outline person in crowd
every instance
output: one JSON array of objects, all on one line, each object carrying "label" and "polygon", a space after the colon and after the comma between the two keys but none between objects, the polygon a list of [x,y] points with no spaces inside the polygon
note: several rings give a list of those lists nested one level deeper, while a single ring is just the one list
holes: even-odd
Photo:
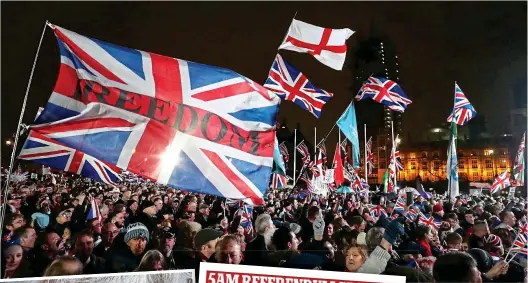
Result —
[{"label": "person in crowd", "polygon": [[474,226],[474,230],[471,236],[469,237],[468,244],[469,249],[476,248],[482,249],[484,246],[484,237],[490,234],[489,228],[487,222],[479,220],[475,222]]},{"label": "person in crowd", "polygon": [[94,236],[90,230],[86,230],[78,233],[74,235],[73,242],[74,250],[73,254],[83,265],[83,274],[99,274],[105,272],[105,261],[104,259],[93,254],[94,248]]},{"label": "person in crowd", "polygon": [[459,282],[478,283],[482,282],[481,274],[478,269],[476,261],[468,254],[460,252],[452,252],[441,256],[437,259],[433,267],[433,274],[435,282]]},{"label": "person in crowd", "polygon": [[150,250],[145,253],[140,262],[138,266],[134,271],[160,271],[165,270],[166,263],[164,255],[159,251],[157,250]]},{"label": "person in crowd", "polygon": [[48,230],[48,231],[41,233],[36,240],[38,253],[35,259],[33,267],[36,276],[41,276],[45,270],[53,260],[60,256],[65,255],[66,251],[65,242],[56,232],[52,230]]},{"label": "person in crowd", "polygon": [[257,234],[256,238],[247,245],[245,255],[244,253],[245,264],[250,265],[259,265],[267,261],[268,253],[271,247],[272,243],[272,237],[276,229],[269,214],[264,213],[264,214],[259,215],[255,221],[255,229]]},{"label": "person in crowd", "polygon": [[464,212],[464,221],[461,226],[463,228],[464,232],[464,238],[469,238],[473,233],[474,228],[475,220],[472,210],[469,210],[469,209]]},{"label": "person in crowd", "polygon": [[[499,218],[501,222],[501,224],[507,225],[512,228],[516,226],[516,219],[514,214],[512,211],[508,211],[504,210],[499,213]],[[505,228],[505,226],[500,226],[500,224],[498,228]]]},{"label": "person in crowd", "polygon": [[130,272],[137,268],[146,250],[146,246],[150,239],[150,232],[144,224],[140,223],[132,223],[126,229],[127,231],[124,237],[125,246],[121,245],[114,245],[107,253],[105,257],[106,263],[106,268],[108,272]]},{"label": "person in crowd", "polygon": [[54,260],[45,271],[43,277],[56,276],[63,276],[78,275],[82,274],[83,270],[83,266],[81,262],[77,258],[69,256],[61,256]]},{"label": "person in crowd", "polygon": [[236,237],[231,235],[227,235],[218,242],[216,246],[215,258],[217,263],[232,264],[236,265],[241,264],[243,256],[240,245]]},{"label": "person in crowd", "polygon": [[198,280],[200,264],[202,262],[209,262],[212,258],[216,251],[217,241],[218,243],[219,238],[223,236],[223,232],[210,228],[205,228],[196,233],[194,237],[194,246],[193,253],[186,255],[188,256],[183,257],[178,266],[181,269],[195,269],[195,274],[196,280]]},{"label": "person in crowd", "polygon": [[203,228],[204,227],[210,227],[208,219],[210,212],[210,206],[204,203],[202,204],[200,204],[199,207],[197,218],[197,222],[201,224]]},{"label": "person in crowd", "polygon": [[4,279],[30,277],[34,274],[31,268],[30,262],[23,258],[23,250],[21,246],[17,244],[12,244],[5,248],[3,253],[5,262],[5,267],[2,273],[2,279]]},{"label": "person in crowd", "polygon": [[109,222],[105,224],[104,225],[101,231],[102,235],[101,236],[101,243],[96,246],[94,250],[94,254],[99,257],[105,257],[106,252],[110,249],[115,238],[119,235],[120,231],[116,225],[110,222]]},{"label": "person in crowd", "polygon": [[163,255],[165,259],[167,269],[177,269],[176,261],[174,257],[174,248],[176,239],[174,230],[170,227],[164,227],[160,234],[159,239],[158,249]]},{"label": "person in crowd", "polygon": [[272,239],[272,243],[275,250],[269,254],[268,259],[268,264],[271,266],[281,266],[285,264],[292,256],[299,253],[298,248],[299,242],[296,235],[288,228],[290,227],[282,226],[275,230]]},{"label": "person in crowd", "polygon": [[367,247],[363,245],[359,245],[355,244],[357,245],[352,245],[346,248],[345,253],[346,262],[345,264],[346,268],[345,272],[356,272],[362,267],[365,262],[367,258]]},{"label": "person in crowd", "polygon": [[15,230],[26,225],[25,220],[23,215],[19,213],[13,213],[7,215],[4,220],[4,231],[2,239],[2,241],[6,243],[11,240],[11,238],[13,235]]},{"label": "person in crowd", "polygon": [[446,246],[446,250],[447,252],[452,251],[463,251],[462,246],[462,244],[463,240],[461,235],[455,232],[452,232],[447,234],[444,240],[445,240]]}]

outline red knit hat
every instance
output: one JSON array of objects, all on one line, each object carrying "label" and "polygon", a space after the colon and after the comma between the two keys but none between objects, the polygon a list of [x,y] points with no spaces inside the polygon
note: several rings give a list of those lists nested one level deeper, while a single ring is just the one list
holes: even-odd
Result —
[{"label": "red knit hat", "polygon": [[443,211],[443,207],[439,204],[437,204],[433,206],[433,212],[436,213],[436,212]]}]

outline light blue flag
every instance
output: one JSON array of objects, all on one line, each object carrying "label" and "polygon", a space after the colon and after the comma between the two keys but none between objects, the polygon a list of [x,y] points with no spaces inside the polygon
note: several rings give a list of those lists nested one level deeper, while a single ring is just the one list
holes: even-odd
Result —
[{"label": "light blue flag", "polygon": [[278,141],[276,137],[275,136],[274,149],[274,158],[273,156],[274,164],[272,172],[273,173],[279,174],[285,176],[286,176],[286,171],[285,166],[282,155],[280,151]]},{"label": "light blue flag", "polygon": [[458,168],[457,153],[456,149],[457,129],[457,125],[454,121],[451,124],[451,130],[450,143],[448,151],[447,165],[446,168],[448,180],[448,188],[449,196],[452,200],[459,195],[459,189]]},{"label": "light blue flag", "polygon": [[360,167],[360,150],[356,118],[355,108],[352,102],[347,109],[343,113],[337,122],[337,124],[343,133],[351,143],[352,147],[352,151],[353,167],[356,168]]}]

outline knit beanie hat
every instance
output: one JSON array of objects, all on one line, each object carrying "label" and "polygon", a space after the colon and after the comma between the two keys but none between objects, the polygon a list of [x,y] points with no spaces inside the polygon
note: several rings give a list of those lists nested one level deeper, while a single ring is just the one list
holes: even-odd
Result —
[{"label": "knit beanie hat", "polygon": [[136,223],[130,224],[126,229],[126,233],[124,237],[125,244],[126,243],[128,243],[131,239],[138,238],[143,237],[141,238],[146,238],[148,244],[149,238],[149,231],[145,225],[142,223],[138,222]]},{"label": "knit beanie hat", "polygon": [[440,212],[438,211],[443,211],[443,207],[439,204],[437,204],[433,206],[433,213]]}]

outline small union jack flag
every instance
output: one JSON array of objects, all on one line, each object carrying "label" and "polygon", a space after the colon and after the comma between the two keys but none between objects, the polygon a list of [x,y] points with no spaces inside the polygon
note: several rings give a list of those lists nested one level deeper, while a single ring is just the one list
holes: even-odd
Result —
[{"label": "small union jack flag", "polygon": [[300,177],[301,180],[305,182],[307,190],[310,192],[314,191],[313,190],[312,183],[308,176],[307,172],[305,171]]},{"label": "small union jack flag", "polygon": [[413,222],[417,219],[418,215],[415,211],[411,209],[409,210],[405,213],[404,212],[404,216],[412,222]]},{"label": "small union jack flag", "polygon": [[308,79],[306,76],[292,66],[286,63],[278,53],[270,71],[268,78],[263,86],[275,93],[282,99],[291,101],[313,114],[316,118],[320,118],[323,106],[332,98],[333,94],[315,87]]},{"label": "small union jack flag", "polygon": [[406,203],[405,199],[401,196],[399,196],[396,202],[394,209],[394,211],[401,213],[403,213],[404,212],[406,207]]},{"label": "small union jack flag", "polygon": [[441,227],[441,222],[435,221],[434,217],[430,216],[426,216],[422,214],[421,214],[418,219],[418,224],[431,227],[437,230]]},{"label": "small union jack flag", "polygon": [[282,188],[286,187],[287,183],[287,177],[279,174],[273,173],[272,178],[272,182],[271,184],[272,188],[279,189],[277,188]]},{"label": "small union jack flag", "polygon": [[455,82],[455,98],[454,107],[452,112],[449,116],[447,120],[449,122],[454,122],[462,127],[464,125],[476,115],[476,111],[457,84]]},{"label": "small union jack flag", "polygon": [[527,243],[527,236],[522,234],[518,234],[515,241],[514,241],[512,245],[512,249],[526,249],[528,244]]},{"label": "small union jack flag", "polygon": [[280,151],[282,156],[283,156],[284,162],[289,162],[289,155],[287,147],[285,143],[283,141],[279,146]]},{"label": "small union jack flag", "polygon": [[405,168],[404,167],[402,163],[401,156],[399,151],[396,151],[395,154],[396,168],[396,172],[401,171]]},{"label": "small union jack flag", "polygon": [[500,190],[503,190],[510,186],[510,173],[507,171],[504,172],[495,178],[495,180],[491,188],[490,189],[490,194],[494,195],[493,194]]},{"label": "small union jack flag", "polygon": [[520,232],[521,233],[527,236],[528,238],[528,223],[521,224],[523,223],[519,222],[518,227],[518,228]]},{"label": "small union jack flag", "polygon": [[296,148],[297,150],[302,156],[303,167],[307,165],[311,160],[310,155],[308,148],[304,142],[304,139],[302,142],[298,144]]},{"label": "small union jack flag", "polygon": [[412,102],[403,91],[399,85],[395,82],[384,78],[369,77],[367,81],[363,84],[355,98],[355,100],[359,101],[367,99],[371,99],[377,102],[385,105],[391,109],[391,110],[403,113],[406,109],[408,105],[412,103]]},{"label": "small union jack flag", "polygon": [[240,216],[241,218],[240,226],[244,227],[245,230],[248,235],[252,235],[253,234],[253,230],[252,219],[253,208],[244,203],[235,213],[233,217]]},{"label": "small union jack flag", "polygon": [[368,204],[367,206],[371,215],[374,217],[379,217],[382,215],[387,216],[387,214],[385,210],[379,205],[372,205]]}]

